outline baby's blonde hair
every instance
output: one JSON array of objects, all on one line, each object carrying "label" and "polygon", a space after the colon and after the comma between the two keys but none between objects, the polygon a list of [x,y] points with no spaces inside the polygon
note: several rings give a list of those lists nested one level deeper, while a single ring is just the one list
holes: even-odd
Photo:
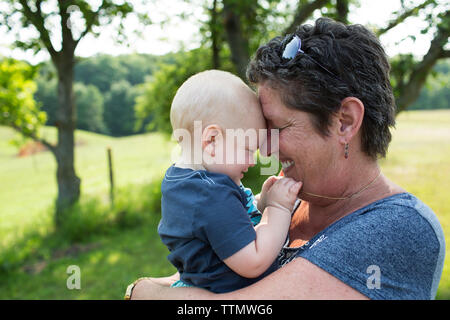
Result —
[{"label": "baby's blonde hair", "polygon": [[245,116],[248,112],[247,106],[255,103],[257,100],[255,93],[238,77],[228,72],[217,70],[208,70],[196,74],[192,76],[183,83],[178,90],[172,102],[170,114],[171,125],[174,131],[178,129],[185,129],[193,133],[194,121],[202,121],[203,127],[213,123],[221,125],[224,128],[229,128],[242,121]]}]

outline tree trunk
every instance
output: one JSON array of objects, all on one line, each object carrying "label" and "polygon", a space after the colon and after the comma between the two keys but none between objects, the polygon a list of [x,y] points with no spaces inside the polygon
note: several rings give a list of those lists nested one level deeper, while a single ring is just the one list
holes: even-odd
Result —
[{"label": "tree trunk", "polygon": [[225,30],[227,37],[228,43],[230,47],[231,55],[231,59],[235,67],[239,77],[246,82],[246,69],[250,59],[248,39],[243,36],[241,23],[240,18],[236,11],[235,4],[229,1],[223,1],[223,6],[224,22]]},{"label": "tree trunk", "polygon": [[349,0],[337,0],[336,5],[336,20],[345,24],[348,24],[349,3]]},{"label": "tree trunk", "polygon": [[219,53],[220,49],[219,44],[219,40],[217,14],[217,0],[214,0],[212,9],[211,10],[210,31],[211,31],[212,51],[212,63],[213,69],[220,69],[220,60]]},{"label": "tree trunk", "polygon": [[58,74],[58,97],[59,107],[57,115],[58,140],[55,155],[56,156],[57,168],[58,196],[56,202],[56,206],[55,221],[57,226],[60,226],[64,218],[63,215],[64,210],[70,206],[78,200],[80,195],[80,180],[75,173],[74,162],[74,134],[76,123],[76,110],[73,89],[73,83],[74,57],[73,52],[60,55],[62,56],[57,66]]}]

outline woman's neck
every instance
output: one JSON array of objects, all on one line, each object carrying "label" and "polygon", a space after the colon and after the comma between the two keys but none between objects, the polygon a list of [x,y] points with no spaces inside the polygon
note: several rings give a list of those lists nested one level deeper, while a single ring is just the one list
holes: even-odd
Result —
[{"label": "woman's neck", "polygon": [[[311,196],[304,196],[303,210],[300,210],[295,224],[302,225],[306,237],[313,235],[327,227],[345,216],[376,201],[394,194],[405,192],[406,191],[394,184],[381,174],[379,166],[375,163],[370,167],[368,167],[363,170],[353,170],[350,172],[356,172],[355,176],[347,179],[336,177],[341,184],[344,181],[349,181],[342,195],[348,195],[348,198],[339,200],[322,198]],[[365,173],[362,176],[361,172]]]}]

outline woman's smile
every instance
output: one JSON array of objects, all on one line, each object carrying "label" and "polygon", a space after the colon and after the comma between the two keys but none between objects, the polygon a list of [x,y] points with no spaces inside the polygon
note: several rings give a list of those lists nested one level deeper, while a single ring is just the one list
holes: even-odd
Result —
[{"label": "woman's smile", "polygon": [[286,160],[287,161],[282,161],[280,160],[282,166],[283,172],[286,172],[294,166],[294,161]]}]

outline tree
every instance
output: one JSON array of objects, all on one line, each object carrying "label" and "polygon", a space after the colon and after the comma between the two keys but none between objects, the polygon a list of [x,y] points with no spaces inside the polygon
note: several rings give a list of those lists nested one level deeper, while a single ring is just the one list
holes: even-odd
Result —
[{"label": "tree", "polygon": [[40,110],[46,113],[47,118],[46,125],[55,126],[57,119],[58,102],[57,93],[57,79],[55,78],[48,79],[40,74],[36,79],[37,89],[34,95],[34,99],[39,104]]},{"label": "tree", "polygon": [[[450,31],[450,10],[438,13],[435,18],[430,14],[428,15],[429,25],[421,33],[426,33],[430,28],[435,28],[434,37],[427,52],[420,60],[416,61],[412,54],[404,55],[400,55],[392,60],[392,70],[391,75],[397,107],[397,114],[405,110],[416,101],[425,83],[427,78],[431,73],[433,68],[440,59],[445,59],[450,57],[450,51],[445,47],[449,43]],[[380,36],[400,23],[401,23],[408,17],[419,14],[419,12],[428,6],[436,7],[436,2],[427,0],[416,7],[407,9],[396,18],[390,22],[386,28],[378,30],[377,34]]]},{"label": "tree", "polygon": [[108,133],[103,119],[104,105],[104,99],[97,87],[90,85],[85,85],[81,83],[75,83],[74,88],[75,98],[77,106],[77,128],[84,130],[101,133]]},{"label": "tree", "polygon": [[418,99],[408,109],[412,110],[423,109],[450,109],[450,91],[448,88],[450,81],[450,60],[445,60],[435,64],[437,65],[433,68],[433,72],[432,76],[428,77],[425,85],[420,94]]},{"label": "tree", "polygon": [[136,120],[134,107],[136,98],[140,90],[136,87],[132,87],[125,79],[112,84],[110,91],[106,94],[105,98],[104,119],[109,131],[112,136],[122,136],[134,134],[135,122]]},{"label": "tree", "polygon": [[[76,120],[77,118],[76,128],[79,129],[106,134],[108,131],[103,120],[104,102],[103,97],[95,85],[86,85],[80,82],[74,82],[74,95],[77,107],[76,110]],[[41,75],[42,76],[36,78],[37,90],[34,95],[35,101],[40,105],[40,110],[45,112],[47,116],[47,120],[46,125],[54,126],[56,123],[58,107],[57,86],[57,78],[47,79]]]},{"label": "tree", "polygon": [[[224,64],[231,60],[233,67],[227,69],[234,72],[246,82],[245,70],[251,56],[260,44],[265,42],[277,35],[290,33],[294,32],[297,26],[305,23],[319,12],[321,16],[330,17],[343,23],[351,23],[348,18],[351,7],[359,4],[359,0],[299,0],[293,5],[289,2],[278,0],[246,0],[242,1],[230,0],[209,0],[204,7],[209,19],[203,19],[201,31],[203,37],[202,46],[211,48],[209,56],[204,58],[209,61],[212,67],[227,70]],[[398,56],[391,60],[391,76],[398,112],[407,108],[417,99],[419,93],[436,62],[449,56],[449,51],[445,48],[448,43],[449,31],[448,11],[443,11],[443,5],[438,4],[437,0],[425,0],[412,6],[410,1],[402,1],[402,9],[395,13],[397,17],[388,22],[386,27],[374,31],[379,35],[384,34],[412,16],[424,16],[429,23],[423,34],[435,28],[435,36],[430,45],[430,49],[420,62],[415,60],[412,55]],[[166,77],[169,73],[178,80],[186,79],[191,71],[181,68],[177,70],[172,66],[165,66],[146,87],[145,96],[140,97],[137,104],[138,118],[151,115],[154,121],[146,129],[157,129],[170,132],[169,114],[170,102],[176,91],[175,83],[179,85],[183,83]],[[198,71],[204,70],[200,62],[192,61]],[[196,0],[192,0],[193,5],[197,5]],[[182,75],[183,70],[189,73]],[[163,91],[165,83],[167,91]]]},{"label": "tree", "polygon": [[[46,122],[46,116],[45,112],[40,111],[32,96],[36,90],[36,84],[34,81],[36,74],[36,69],[26,63],[12,59],[2,59],[0,62],[0,124],[9,126],[19,131],[32,138],[39,139],[38,129]],[[50,143],[43,142],[49,149],[54,148]]]},{"label": "tree", "polygon": [[284,31],[285,34],[292,33],[295,31],[296,27],[304,23],[306,20],[310,18],[315,10],[320,9],[329,3],[330,3],[330,0],[316,0],[312,1],[304,0],[303,1],[299,1],[293,17],[292,21]]},{"label": "tree", "polygon": [[128,72],[125,66],[123,66],[117,58],[106,54],[102,54],[91,58],[84,58],[79,61],[75,69],[75,81],[82,82],[87,85],[95,85],[103,94],[109,91],[112,83],[126,78]]},{"label": "tree", "polygon": [[215,22],[222,24],[223,31],[225,40],[229,48],[231,56],[231,60],[238,76],[246,82],[246,69],[252,55],[263,41],[265,41],[281,32],[281,30],[278,23],[272,23],[275,21],[286,18],[286,13],[279,10],[277,6],[280,4],[281,0],[270,0],[266,1],[250,0],[241,1],[231,0],[222,0],[222,5],[221,18]]},{"label": "tree", "polygon": [[[314,12],[320,10],[322,16],[330,17],[344,23],[349,23],[348,16],[351,4],[358,4],[358,0],[298,0],[295,8],[287,6],[286,13],[280,13],[277,5],[281,2],[276,0],[269,1],[247,0],[243,1],[227,0],[222,0],[222,20],[216,18],[218,7],[217,1],[213,1],[213,9],[208,9],[212,19],[208,20],[210,32],[213,55],[218,51],[217,36],[221,31],[217,29],[217,24],[223,23],[223,31],[226,35],[225,39],[230,49],[232,62],[238,75],[245,80],[245,69],[250,56],[256,49],[251,46],[257,38],[260,43],[269,39],[271,34],[274,29],[270,22],[283,17],[286,25],[282,33],[286,34],[294,32],[296,27],[304,23],[311,18]],[[426,33],[434,29],[434,37],[430,44],[429,50],[421,60],[415,61],[411,55],[400,56],[392,61],[392,82],[396,98],[397,112],[407,109],[417,98],[423,86],[433,67],[438,60],[450,57],[450,52],[446,47],[450,33],[450,25],[449,10],[445,11],[445,6],[436,0],[425,0],[412,6],[410,2],[402,1],[402,9],[396,13],[396,17],[387,23],[386,27],[375,30],[378,36],[382,35],[413,16],[424,16],[429,25],[421,32]],[[267,38],[261,38],[261,34],[265,34]]]},{"label": "tree", "polygon": [[[444,48],[448,43],[448,39],[450,35],[450,22],[449,11],[442,10],[442,6],[435,0],[426,0],[418,4],[409,6],[402,0],[402,9],[396,13],[396,17],[388,22],[387,26],[376,30],[376,34],[380,36],[402,23],[410,17],[417,16],[427,10],[426,18],[428,25],[421,33],[426,33],[433,28],[435,28],[434,37],[430,44],[429,50],[420,61],[415,61],[412,55],[402,55],[397,57],[391,61],[392,68],[391,75],[397,109],[397,113],[407,109],[418,97],[423,86],[433,67],[438,60],[450,57],[450,51]],[[348,19],[349,5],[356,1],[348,0],[336,0],[335,4],[328,0],[300,0],[292,22],[285,30],[286,33],[292,33],[295,29],[295,27],[305,22],[312,14],[316,9],[327,8],[329,13],[323,15],[344,23],[349,23]],[[335,10],[329,11],[335,6]]]},{"label": "tree", "polygon": [[[312,1],[300,0],[293,9],[289,3],[279,0],[246,0],[242,1],[230,0],[212,0],[205,6],[205,10],[209,17],[203,27],[205,37],[209,38],[212,51],[213,68],[220,68],[220,62],[219,53],[224,42],[228,45],[231,59],[233,63],[236,74],[246,81],[245,71],[251,56],[261,43],[276,35],[294,32],[296,27],[310,18],[315,10],[326,8],[328,12],[323,16],[328,16],[342,22],[346,23],[349,10],[349,4],[357,0],[316,0]],[[285,27],[286,21],[291,21]],[[280,11],[280,7],[285,8]]]},{"label": "tree", "polygon": [[[137,126],[139,129],[146,125],[146,131],[156,130],[171,134],[172,130],[170,122],[170,107],[177,90],[182,84],[186,80],[191,76],[197,73],[212,67],[209,57],[210,51],[202,47],[186,52],[180,52],[176,55],[173,63],[167,63],[162,65],[158,71],[153,74],[151,79],[143,85],[142,94],[137,97],[135,106],[137,121]],[[222,65],[222,70],[230,70],[233,66],[224,61]],[[149,117],[153,118],[151,122],[146,121]]]},{"label": "tree", "polygon": [[[57,227],[62,223],[64,210],[78,200],[80,195],[80,179],[76,174],[74,164],[74,132],[76,125],[76,110],[73,86],[75,60],[75,50],[82,39],[88,34],[98,35],[101,26],[109,24],[116,17],[122,19],[133,11],[132,5],[127,2],[119,4],[112,0],[102,0],[97,7],[93,7],[88,1],[78,0],[60,0],[56,1],[57,8],[52,8],[52,2],[44,0],[5,0],[5,9],[0,14],[2,24],[7,26],[10,32],[19,32],[25,29],[34,29],[36,36],[25,40],[18,36],[15,45],[25,50],[32,49],[36,52],[43,50],[47,51],[56,70],[58,82],[58,107],[56,123],[58,134],[57,144],[53,145],[46,141],[41,140],[54,154],[57,165],[57,174],[58,194],[56,202],[56,209],[55,220]],[[71,19],[71,14],[74,10],[80,14],[82,22],[77,28]],[[26,135],[35,138],[28,130],[14,126],[14,128]],[[60,45],[56,45],[55,32],[58,28],[60,33]],[[123,37],[123,27],[121,23],[117,34]]]}]

